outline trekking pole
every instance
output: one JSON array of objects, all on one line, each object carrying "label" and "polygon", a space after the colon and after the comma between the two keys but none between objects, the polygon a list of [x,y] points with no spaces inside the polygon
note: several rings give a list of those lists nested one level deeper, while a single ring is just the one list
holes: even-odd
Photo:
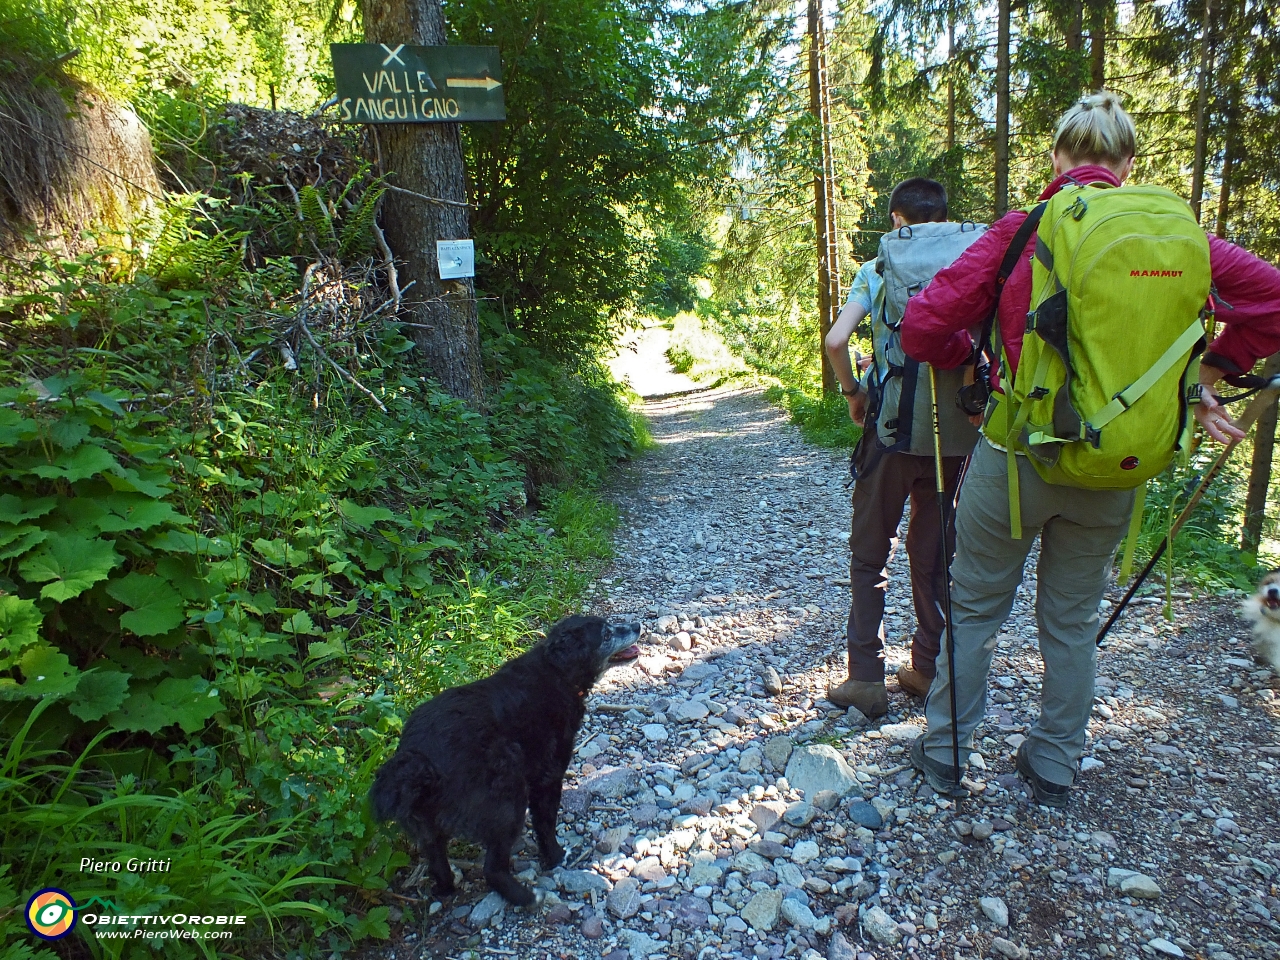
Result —
[{"label": "trekking pole", "polygon": [[953,756],[956,785],[960,783],[961,774],[956,693],[955,647],[952,623],[952,607],[950,577],[950,557],[947,532],[948,517],[946,488],[941,448],[940,419],[935,371],[933,365],[928,365],[933,413],[933,438],[937,497],[940,517],[940,547],[944,578],[943,611],[948,660],[948,676]]},{"label": "trekking pole", "polygon": [[[1240,441],[1233,438],[1222,450],[1216,460],[1203,475],[1187,503],[1147,563],[1128,589],[1097,635],[1096,645],[1101,646],[1109,631],[1119,618],[1137,591],[1162,557],[1203,496],[1212,480],[1218,475],[1232,452]],[[1245,434],[1267,406],[1280,392],[1280,374],[1273,377],[1254,397],[1238,420],[1232,423]]]}]

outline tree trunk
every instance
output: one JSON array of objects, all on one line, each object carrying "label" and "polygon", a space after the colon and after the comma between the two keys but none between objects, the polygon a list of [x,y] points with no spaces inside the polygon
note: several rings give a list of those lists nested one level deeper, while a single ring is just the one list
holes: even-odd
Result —
[{"label": "tree trunk", "polygon": [[994,215],[997,220],[1008,211],[1009,149],[1011,0],[998,0],[998,20],[996,84]]},{"label": "tree trunk", "polygon": [[1200,62],[1197,83],[1198,88],[1191,192],[1190,203],[1196,218],[1200,222],[1207,148],[1207,127],[1208,101],[1210,77],[1213,69],[1212,10],[1212,0],[1205,0],[1200,49]]},{"label": "tree trunk", "polygon": [[1106,85],[1106,48],[1108,23],[1111,3],[1094,1],[1091,11],[1090,39],[1091,87],[1093,91],[1104,90]]},{"label": "tree trunk", "polygon": [[[405,295],[402,309],[418,327],[410,328],[425,374],[438,380],[447,392],[475,406],[485,392],[473,279],[441,281],[436,253],[436,240],[467,239],[470,235],[468,208],[431,202],[390,190],[383,200],[382,215],[387,242],[403,266],[400,274],[401,286],[414,285]],[[458,123],[393,124],[373,128],[380,141],[383,163],[393,185],[426,196],[459,202],[468,200]],[[366,42],[436,46],[447,44],[441,0],[364,0],[364,25]]]},{"label": "tree trunk", "polygon": [[[1256,556],[1262,537],[1268,489],[1271,477],[1274,445],[1278,417],[1277,402],[1274,398],[1256,421],[1253,453],[1247,491],[1241,542],[1242,551]],[[1270,357],[1264,366],[1263,375],[1270,376],[1280,373],[1280,352]]]},{"label": "tree trunk", "polygon": [[1215,228],[1216,235],[1222,239],[1226,238],[1229,219],[1231,196],[1235,165],[1239,148],[1237,127],[1238,123],[1238,90],[1233,86],[1229,96],[1225,137],[1224,159],[1221,170],[1221,178],[1218,207]]},{"label": "tree trunk", "polygon": [[825,338],[833,323],[833,308],[838,307],[838,278],[835,282],[837,293],[833,296],[833,214],[832,179],[829,175],[830,157],[826,112],[826,101],[821,0],[808,0],[808,22],[810,109],[815,121],[815,140],[813,145],[814,171],[815,229],[818,258],[818,302],[822,388],[824,393],[833,393],[837,390],[834,372],[825,351]]},{"label": "tree trunk", "polygon": [[956,26],[954,6],[949,10],[948,27],[948,38],[947,111],[946,134],[946,147],[948,151],[954,149],[956,141],[956,105],[955,72],[955,30]]},{"label": "tree trunk", "polygon": [[1083,0],[1073,0],[1069,7],[1066,35],[1066,44],[1068,49],[1074,53],[1080,53],[1083,48],[1083,20],[1084,4]]}]

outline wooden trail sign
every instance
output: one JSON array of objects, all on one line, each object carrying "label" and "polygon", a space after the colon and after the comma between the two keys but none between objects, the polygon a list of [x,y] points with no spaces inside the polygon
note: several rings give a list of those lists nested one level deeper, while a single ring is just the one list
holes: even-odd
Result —
[{"label": "wooden trail sign", "polygon": [[506,120],[498,47],[479,46],[422,46],[371,43],[367,44],[330,44],[340,121],[362,123],[418,123]]}]

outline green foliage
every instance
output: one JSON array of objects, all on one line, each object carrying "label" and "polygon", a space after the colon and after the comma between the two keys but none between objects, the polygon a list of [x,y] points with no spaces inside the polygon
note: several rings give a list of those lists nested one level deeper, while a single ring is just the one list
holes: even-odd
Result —
[{"label": "green foliage", "polygon": [[[358,256],[379,181],[300,189],[296,206],[246,183],[243,204],[188,197],[161,212],[146,258],[106,249],[70,263],[43,262],[19,294],[0,301],[8,341],[22,345],[0,360],[0,400],[0,727],[12,747],[4,769],[2,858],[20,892],[51,883],[148,911],[179,902],[241,903],[255,928],[238,951],[287,931],[291,949],[309,952],[387,933],[387,907],[370,903],[406,858],[392,834],[372,829],[363,800],[372,772],[394,745],[400,717],[422,698],[485,673],[530,642],[537,628],[571,609],[609,548],[613,512],[589,491],[611,465],[634,450],[633,420],[615,387],[595,364],[561,367],[505,333],[494,340],[495,388],[486,413],[475,412],[402,366],[406,340],[378,311],[368,261],[343,264],[336,255]],[[162,885],[121,874],[86,881],[73,871],[81,855],[148,858],[180,848]],[[376,391],[386,415],[341,380],[298,328],[305,307],[314,340]],[[289,249],[320,258],[306,293]],[[0,930],[0,950],[21,935],[11,913]]]},{"label": "green foliage", "polygon": [[852,450],[863,431],[849,417],[848,404],[840,394],[814,395],[794,387],[774,386],[766,390],[766,399],[785,408],[807,442],[821,447]]},{"label": "green foliage", "polygon": [[[1235,589],[1252,591],[1258,578],[1257,561],[1237,548],[1244,491],[1247,460],[1237,451],[1209,487],[1149,580],[1164,578],[1166,590],[1172,590],[1174,581],[1182,580],[1218,594]],[[1182,510],[1204,472],[1221,452],[1215,443],[1204,442],[1195,454],[1185,460],[1179,458],[1163,473],[1149,482],[1141,532],[1135,556],[1135,568],[1140,569],[1165,538],[1172,522]]]},{"label": "green foliage", "polygon": [[753,120],[761,71],[767,69],[769,51],[786,41],[781,33],[755,46],[752,35],[769,11],[742,4],[709,4],[700,9],[660,6],[641,14],[621,0],[598,0],[584,7],[578,0],[483,0],[448,6],[451,42],[495,44],[503,50],[507,123],[466,126],[464,133],[469,177],[476,186],[473,227],[483,258],[477,265],[477,284],[503,301],[508,321],[532,344],[562,359],[608,345],[633,308],[645,302],[683,306],[692,303],[691,277],[705,260],[705,216],[694,215],[696,192],[686,185],[728,168],[735,154],[735,139]]},{"label": "green foliage", "polygon": [[687,348],[679,345],[673,345],[666,348],[665,355],[675,373],[687,373],[694,367],[695,357]]}]

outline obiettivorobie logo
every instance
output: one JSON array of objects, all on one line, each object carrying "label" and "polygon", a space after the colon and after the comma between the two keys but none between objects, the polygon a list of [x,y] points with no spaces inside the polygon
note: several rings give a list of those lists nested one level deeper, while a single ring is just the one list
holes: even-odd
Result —
[{"label": "obiettivorobie logo", "polygon": [[29,927],[36,936],[48,940],[57,940],[69,934],[76,924],[76,904],[69,894],[57,888],[45,888],[36,892],[28,902],[25,916]]},{"label": "obiettivorobie logo", "polygon": [[[56,888],[45,888],[34,894],[28,902],[26,917],[30,929],[37,936],[47,940],[56,940],[68,935],[76,925],[77,919],[93,929],[98,939],[228,939],[234,932],[226,927],[246,925],[247,917],[242,915],[189,913],[158,914],[126,913],[110,901],[94,897],[79,907],[68,893]],[[96,905],[98,912],[90,912]]]}]

